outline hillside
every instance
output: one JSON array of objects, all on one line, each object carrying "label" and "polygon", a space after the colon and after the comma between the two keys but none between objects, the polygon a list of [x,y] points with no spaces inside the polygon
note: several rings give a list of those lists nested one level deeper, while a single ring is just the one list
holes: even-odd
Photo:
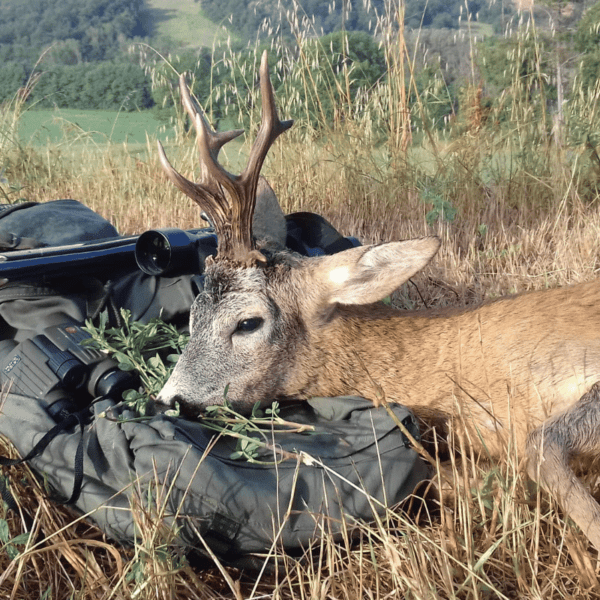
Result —
[{"label": "hillside", "polygon": [[10,61],[29,65],[37,59],[42,51],[52,44],[56,44],[53,51],[55,61],[67,64],[112,59],[122,51],[124,40],[146,36],[145,0],[0,0],[0,58],[3,62]]},{"label": "hillside", "polygon": [[201,47],[212,47],[215,41],[225,39],[229,33],[224,24],[217,25],[201,14],[200,5],[196,0],[146,0],[148,20],[147,27],[151,36],[158,39],[167,38],[179,43],[188,48]]},{"label": "hillside", "polygon": [[[303,0],[299,3],[293,0],[202,0],[202,12],[215,22],[230,22],[232,28],[244,38],[251,40],[258,36],[268,37],[270,29],[264,27],[266,22],[274,31],[280,26],[283,34],[310,34],[323,35],[338,30],[375,32],[384,17],[395,21],[398,17],[394,13],[397,4],[381,0],[372,0],[368,3],[357,1],[353,3],[317,0]],[[410,29],[432,28],[459,28],[468,18],[464,0],[405,0],[404,23]],[[469,0],[468,5],[471,20],[492,24],[498,30],[502,29],[502,21],[513,13],[500,2],[491,3],[487,0]]]}]

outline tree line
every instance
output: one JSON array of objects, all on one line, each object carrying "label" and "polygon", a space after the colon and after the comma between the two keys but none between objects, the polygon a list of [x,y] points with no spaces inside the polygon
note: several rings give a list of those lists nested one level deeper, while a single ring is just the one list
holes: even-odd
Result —
[{"label": "tree line", "polygon": [[71,64],[116,59],[122,53],[126,40],[146,36],[150,33],[146,0],[5,0],[2,4],[2,16],[0,20],[0,59],[2,63],[15,62],[32,66],[48,46],[56,44],[52,52],[52,61],[64,64]]},{"label": "tree line", "polygon": [[[146,0],[3,0],[0,24],[0,56],[3,66],[0,76],[0,103],[8,101],[26,84],[43,52],[43,60],[37,70],[41,75],[29,98],[30,103],[42,108],[55,107],[137,110],[157,106],[160,112],[165,101],[163,90],[153,89],[150,73],[129,52],[132,42],[137,40],[149,42],[162,51],[161,42],[152,38],[152,24]],[[268,0],[258,3],[247,0],[204,0],[197,8],[215,22],[227,20],[227,25],[238,33],[241,42],[232,50],[243,54],[247,40],[260,39],[261,25],[266,18],[278,23],[278,36],[292,44],[293,0]],[[306,27],[312,37],[342,30],[367,32],[372,36],[376,30],[378,19],[389,11],[390,3],[385,0],[371,0],[368,8],[364,2],[337,2],[325,3],[320,0],[303,0],[300,9],[305,17],[297,27]],[[421,0],[405,0],[405,22],[408,28],[457,27],[463,0],[430,0],[424,6]],[[211,58],[202,50],[193,54],[178,48],[177,63],[197,65],[199,81],[207,69],[214,75]],[[491,4],[486,0],[469,0],[470,19],[482,18],[492,22],[499,14],[495,3]],[[387,14],[389,20],[398,16]],[[365,44],[361,37],[358,46]],[[364,54],[360,47],[356,53]]]},{"label": "tree line", "polygon": [[150,107],[153,103],[148,79],[143,69],[132,60],[126,51],[135,38],[143,39],[150,33],[146,1],[142,0],[5,0],[2,4],[2,17],[0,21],[0,60],[3,66],[0,70],[0,104],[9,100],[26,84],[35,69],[40,76],[28,100],[39,107],[105,108],[123,108],[130,110]]},{"label": "tree line", "polygon": [[[301,11],[295,11],[295,0],[264,0],[260,3],[253,0],[202,0],[202,10],[214,23],[226,22],[244,39],[250,40],[271,35],[276,28],[285,35],[303,32],[312,35],[325,35],[339,30],[375,32],[380,19],[397,20],[399,15],[390,13],[395,5],[386,0],[357,1],[353,2],[344,1],[302,0]],[[515,12],[512,3],[494,2],[487,0],[471,0],[467,3],[462,0],[404,0],[404,24],[408,29],[437,28],[458,28],[460,21],[477,20],[492,24],[497,31],[503,30],[503,19],[509,19]]]},{"label": "tree line", "polygon": [[[48,0],[7,1],[8,10],[0,25],[0,54],[5,62],[0,72],[0,103],[5,102],[27,83],[41,49],[59,32],[62,40],[51,47],[38,70],[40,75],[28,98],[30,105],[41,107],[138,110],[151,108],[168,118],[178,110],[177,72],[187,72],[193,92],[205,103],[215,121],[226,118],[229,112],[251,93],[256,81],[248,74],[254,71],[260,39],[251,47],[242,42],[228,46],[228,59],[209,49],[183,50],[170,54],[166,64],[154,54],[130,50],[132,42],[151,31],[144,0]],[[563,62],[565,67],[560,76],[567,82],[576,78],[584,90],[596,85],[600,71],[600,3],[578,2],[568,21],[558,0],[551,2],[545,12],[553,20],[535,41],[524,42],[512,36],[494,36],[477,43],[461,29],[432,27],[446,22],[440,15],[449,15],[458,24],[459,3],[431,0],[417,11],[416,0],[406,0],[405,22],[410,23],[418,17],[426,29],[406,27],[405,39],[414,60],[412,99],[425,105],[428,117],[437,127],[457,112],[465,80],[482,87],[486,103],[511,84],[512,70],[519,69],[519,78],[536,77],[550,104],[558,102],[555,64]],[[285,94],[295,97],[307,120],[314,123],[346,118],[357,97],[370,93],[389,76],[386,50],[370,32],[339,30],[304,40],[301,50],[293,38],[280,37],[281,42],[270,46],[271,65],[278,65],[279,86],[286,86]],[[471,20],[488,18],[502,3],[470,0]],[[322,3],[307,1],[303,5],[321,19],[325,29],[336,27],[332,12],[325,14]],[[311,74],[322,93],[314,94],[298,74],[302,63],[311,65]],[[221,10],[237,10],[242,14],[247,0],[222,0]],[[502,24],[517,27],[516,16],[503,10]],[[352,25],[360,29],[365,23],[360,7],[351,9],[357,16]],[[212,0],[203,0],[202,9],[208,13]],[[375,13],[382,1],[372,0]],[[269,8],[268,0],[260,10]]]}]

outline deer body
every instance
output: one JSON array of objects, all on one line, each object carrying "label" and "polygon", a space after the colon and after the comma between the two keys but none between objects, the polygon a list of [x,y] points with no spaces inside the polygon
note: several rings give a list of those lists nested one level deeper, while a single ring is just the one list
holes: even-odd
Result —
[{"label": "deer body", "polygon": [[[460,418],[458,423],[469,427],[470,440],[476,445],[483,437],[488,453],[501,456],[509,436],[514,434],[519,448],[524,449],[527,433],[575,403],[600,377],[600,281],[566,288],[530,293],[491,302],[475,308],[458,310],[448,309],[411,312],[397,311],[386,306],[340,307],[330,323],[314,333],[314,341],[306,355],[298,357],[300,373],[305,374],[305,387],[297,384],[292,387],[307,397],[357,394],[376,400],[383,393],[386,400],[408,405],[424,422]],[[294,396],[292,388],[287,395]]]},{"label": "deer body", "polygon": [[161,148],[161,161],[169,178],[207,212],[217,231],[219,250],[214,261],[207,261],[204,289],[191,305],[190,341],[157,400],[168,405],[179,404],[186,415],[198,416],[206,406],[223,403],[225,396],[239,411],[250,411],[255,402],[351,394],[406,404],[422,419],[438,425],[451,422],[470,444],[492,456],[501,457],[513,440],[527,461],[529,475],[556,496],[565,511],[600,551],[600,508],[571,470],[572,459],[594,460],[600,451],[600,281],[501,299],[474,308],[402,312],[378,303],[430,262],[441,242],[433,237],[349,249],[331,256],[310,258],[260,248],[252,238],[251,229],[259,171],[270,144],[291,123],[278,121],[265,55],[260,67],[264,118],[246,168],[240,177],[228,174],[216,161],[219,148],[235,135],[213,133],[197,111],[182,80],[183,102],[197,129],[203,176],[199,185],[186,180],[172,168]]}]

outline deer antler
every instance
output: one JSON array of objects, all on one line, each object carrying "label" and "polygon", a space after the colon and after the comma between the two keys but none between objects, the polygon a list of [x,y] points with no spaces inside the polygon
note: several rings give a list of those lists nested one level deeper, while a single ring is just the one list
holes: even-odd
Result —
[{"label": "deer antler", "polygon": [[261,168],[269,149],[279,135],[292,126],[293,121],[280,121],[277,114],[273,89],[269,77],[267,51],[262,56],[259,72],[262,104],[262,121],[255,141],[252,147],[246,168],[238,177],[226,171],[218,162],[218,153],[223,145],[243,133],[243,129],[218,133],[212,129],[197,109],[182,74],[179,81],[183,104],[196,129],[201,171],[200,183],[191,182],[176,171],[169,162],[160,141],[158,146],[161,163],[171,182],[198,204],[207,214],[216,231],[218,242],[217,259],[230,261],[248,266],[265,262],[265,256],[256,249],[252,235],[252,221],[256,200],[257,186]]}]

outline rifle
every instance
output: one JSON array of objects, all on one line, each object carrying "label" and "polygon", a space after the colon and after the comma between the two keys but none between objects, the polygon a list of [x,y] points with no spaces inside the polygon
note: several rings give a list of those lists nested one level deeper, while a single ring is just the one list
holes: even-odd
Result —
[{"label": "rifle", "polygon": [[21,280],[90,274],[112,274],[116,271],[124,271],[139,268],[148,275],[163,276],[176,276],[186,274],[199,274],[203,272],[206,258],[215,254],[217,249],[217,238],[212,228],[193,229],[186,231],[174,228],[147,231],[138,236],[121,237],[98,241],[0,253],[0,279]]}]

